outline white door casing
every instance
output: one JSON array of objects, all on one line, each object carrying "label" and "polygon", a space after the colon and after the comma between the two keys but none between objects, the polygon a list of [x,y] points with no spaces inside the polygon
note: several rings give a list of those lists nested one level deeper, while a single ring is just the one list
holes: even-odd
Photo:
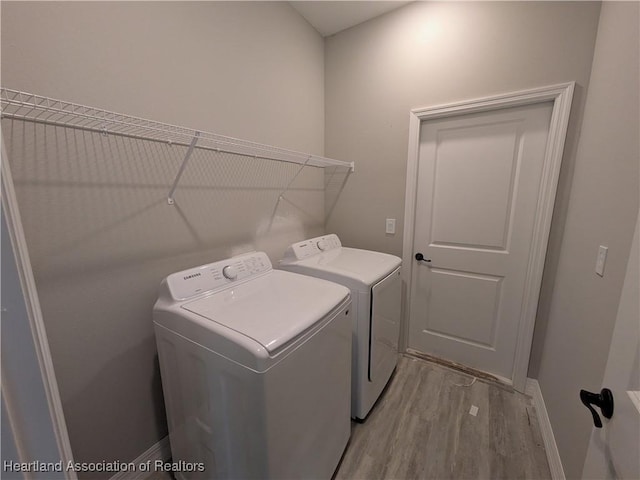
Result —
[{"label": "white door casing", "polygon": [[[581,478],[616,479],[640,479],[640,460],[637,455],[640,450],[640,366],[640,308],[638,294],[640,287],[640,231],[640,214],[637,222],[621,296],[602,386],[611,390],[614,398],[613,417],[609,420],[600,415],[603,425],[601,429],[593,428]],[[590,413],[584,410],[585,421],[591,421]]]},{"label": "white door casing", "polygon": [[[504,281],[509,254],[519,248],[524,263],[519,276],[520,300],[512,300],[506,311],[518,311],[517,327],[511,330],[511,352],[498,352],[503,357],[511,357],[511,367],[497,371],[519,390],[524,389],[542,272],[574,84],[559,85],[448,105],[411,111],[403,253],[404,273],[407,286],[406,313],[403,328],[403,348],[420,344],[413,335],[424,331],[413,318],[418,310],[430,309],[433,318],[428,329],[440,343],[450,343],[454,337],[462,337],[459,343],[486,354],[490,353],[501,336],[492,317],[497,305],[502,304],[506,290],[513,289],[511,279]],[[522,206],[508,199],[523,194],[524,204],[530,206],[528,228],[512,228],[521,220]],[[471,308],[480,321],[475,324],[457,325],[450,321],[452,314],[464,315]],[[528,146],[542,158],[537,173],[529,171]],[[417,251],[434,256],[431,264],[417,263],[413,256]],[[487,163],[471,163],[461,160],[470,149]],[[541,123],[548,125],[548,133],[526,134],[527,141],[523,141],[523,128],[539,132]],[[462,192],[443,187],[463,184],[468,187]],[[538,175],[532,182],[523,185],[518,179]],[[500,268],[492,273],[486,268],[491,262]],[[461,291],[469,295],[462,303],[456,293]],[[428,186],[438,176],[438,188]],[[534,118],[522,120],[523,111]],[[430,294],[431,303],[426,304],[425,292]],[[438,163],[436,176],[435,152],[437,148]],[[476,296],[476,305],[468,300]],[[461,171],[463,176],[453,179]]]},{"label": "white door casing", "polygon": [[[6,290],[12,294],[2,298],[2,398],[3,434],[12,445],[9,456],[5,459],[3,450],[2,460],[25,462],[36,460],[43,462],[60,462],[64,465],[74,461],[54,370],[23,229],[4,143],[0,131],[1,169],[2,232],[3,270],[3,296]],[[78,479],[74,469],[64,469],[60,473],[25,473],[24,478],[51,478]],[[14,478],[23,476],[19,472]]]}]

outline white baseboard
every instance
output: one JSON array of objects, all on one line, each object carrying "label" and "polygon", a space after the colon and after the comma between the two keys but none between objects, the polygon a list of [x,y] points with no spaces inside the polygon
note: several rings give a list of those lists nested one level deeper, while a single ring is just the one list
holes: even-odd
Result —
[{"label": "white baseboard", "polygon": [[111,477],[110,480],[139,480],[141,475],[146,476],[150,475],[154,472],[153,467],[155,461],[157,460],[168,461],[171,457],[171,453],[169,440],[169,436],[166,436],[148,449],[130,463],[132,463],[137,466],[150,463],[152,469],[148,472],[142,472],[138,469],[134,471],[122,471]]},{"label": "white baseboard", "polygon": [[557,446],[540,387],[538,381],[527,377],[525,389],[525,393],[532,397],[533,403],[535,409],[544,443],[547,458],[553,480],[564,480],[566,479],[561,460]]}]

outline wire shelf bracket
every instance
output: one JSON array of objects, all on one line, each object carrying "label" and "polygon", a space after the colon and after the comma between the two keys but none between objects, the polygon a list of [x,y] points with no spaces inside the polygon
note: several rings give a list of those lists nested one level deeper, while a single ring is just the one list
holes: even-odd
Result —
[{"label": "wire shelf bracket", "polygon": [[310,166],[323,168],[331,166],[345,168],[351,173],[355,171],[355,162],[348,162],[267,145],[235,138],[108,111],[94,107],[82,105],[6,88],[0,88],[1,118],[13,119],[98,133],[105,135],[116,135],[131,138],[165,143],[187,147],[188,149],[168,195],[167,203],[173,206],[175,190],[195,148],[263,159],[299,164],[303,167]]},{"label": "wire shelf bracket", "polygon": [[178,185],[179,181],[183,174],[186,167],[188,161],[191,156],[200,136],[200,132],[196,132],[192,140],[186,153],[180,168],[177,174],[168,196],[167,201],[169,205],[174,205],[175,202],[173,197],[176,189]]}]

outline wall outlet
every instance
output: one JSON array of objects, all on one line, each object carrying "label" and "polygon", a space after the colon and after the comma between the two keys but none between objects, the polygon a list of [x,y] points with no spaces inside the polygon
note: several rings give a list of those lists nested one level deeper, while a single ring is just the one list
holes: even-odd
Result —
[{"label": "wall outlet", "polygon": [[396,223],[396,219],[394,218],[387,218],[386,221],[386,234],[395,234]]},{"label": "wall outlet", "polygon": [[604,276],[604,270],[608,251],[608,247],[604,246],[599,246],[598,254],[596,263],[595,270],[598,275],[602,277]]}]

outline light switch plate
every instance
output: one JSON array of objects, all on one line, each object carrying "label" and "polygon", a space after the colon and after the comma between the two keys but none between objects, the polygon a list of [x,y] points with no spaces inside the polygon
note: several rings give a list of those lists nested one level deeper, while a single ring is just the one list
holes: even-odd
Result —
[{"label": "light switch plate", "polygon": [[396,223],[396,219],[394,218],[387,218],[386,221],[386,233],[389,234],[395,234]]},{"label": "light switch plate", "polygon": [[600,277],[604,276],[604,270],[608,251],[608,247],[600,245],[598,253],[595,270]]}]

